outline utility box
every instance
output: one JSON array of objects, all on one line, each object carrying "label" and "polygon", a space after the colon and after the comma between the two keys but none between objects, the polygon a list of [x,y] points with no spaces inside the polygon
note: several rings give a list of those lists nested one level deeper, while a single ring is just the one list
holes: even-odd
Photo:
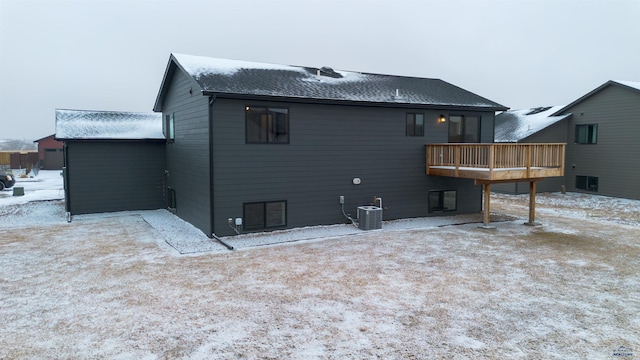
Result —
[{"label": "utility box", "polygon": [[13,196],[23,196],[24,194],[24,188],[22,187],[14,187],[13,190]]},{"label": "utility box", "polygon": [[361,206],[357,208],[358,214],[358,227],[363,230],[381,229],[382,225],[382,208],[374,206]]}]

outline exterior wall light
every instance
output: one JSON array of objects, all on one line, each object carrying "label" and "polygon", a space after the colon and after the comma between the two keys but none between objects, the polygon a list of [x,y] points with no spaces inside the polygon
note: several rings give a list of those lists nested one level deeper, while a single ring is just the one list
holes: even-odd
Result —
[{"label": "exterior wall light", "polygon": [[442,113],[437,120],[437,123],[442,123],[446,122],[446,118]]}]

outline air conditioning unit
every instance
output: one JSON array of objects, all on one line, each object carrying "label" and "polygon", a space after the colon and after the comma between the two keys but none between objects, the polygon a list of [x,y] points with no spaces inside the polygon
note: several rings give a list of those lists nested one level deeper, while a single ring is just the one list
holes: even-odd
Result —
[{"label": "air conditioning unit", "polygon": [[374,206],[361,206],[357,208],[358,214],[358,227],[363,230],[381,229],[382,225],[382,208]]}]

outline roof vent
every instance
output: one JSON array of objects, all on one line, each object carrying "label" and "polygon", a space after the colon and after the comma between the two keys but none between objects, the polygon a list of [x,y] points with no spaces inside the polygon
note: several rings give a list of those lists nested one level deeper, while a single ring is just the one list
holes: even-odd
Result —
[{"label": "roof vent", "polygon": [[330,67],[322,66],[319,70],[321,74],[321,75],[334,78],[342,78],[342,75],[338,73],[335,71]]},{"label": "roof vent", "polygon": [[552,108],[550,107],[536,107],[538,108],[533,108],[525,115],[531,115],[543,112],[548,110]]},{"label": "roof vent", "polygon": [[314,68],[310,67],[305,67],[305,70],[309,72],[310,73],[315,75],[317,79],[321,79],[321,77],[342,78],[343,76],[339,73],[329,67]]},{"label": "roof vent", "polygon": [[395,100],[400,100],[404,98],[402,97],[404,96],[400,95],[400,92],[398,88],[396,88],[395,93],[396,94],[391,97]]}]

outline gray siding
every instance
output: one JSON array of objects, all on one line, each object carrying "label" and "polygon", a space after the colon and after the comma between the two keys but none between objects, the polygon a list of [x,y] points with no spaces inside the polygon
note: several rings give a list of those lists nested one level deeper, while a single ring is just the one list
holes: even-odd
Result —
[{"label": "gray siding", "polygon": [[200,89],[190,76],[186,76],[182,71],[177,71],[173,77],[162,109],[163,116],[174,113],[175,125],[175,142],[166,145],[167,171],[166,184],[176,191],[176,214],[183,219],[194,225],[208,235],[212,233],[211,225],[209,169],[210,170],[208,113],[208,98],[200,95]]},{"label": "gray siding", "polygon": [[[575,191],[575,175],[595,176],[599,178],[599,188],[597,194],[611,196],[635,199],[640,199],[640,188],[639,184],[640,174],[640,134],[640,92],[618,86],[608,86],[570,108],[566,112],[572,112],[573,116],[570,120],[568,128],[568,141],[566,157],[565,182],[568,190]],[[598,124],[597,144],[574,144],[574,138],[575,126],[581,124]]]},{"label": "gray siding", "polygon": [[67,141],[68,170],[68,192],[69,210],[72,215],[79,214],[134,210],[160,209],[164,207],[162,174],[164,167],[164,144],[156,142],[123,142],[112,140],[104,142],[84,141]]},{"label": "gray siding", "polygon": [[[342,215],[338,199],[341,194],[346,197],[345,210],[355,217],[357,206],[371,204],[375,195],[384,199],[384,220],[433,215],[428,213],[427,198],[429,190],[457,190],[458,213],[481,212],[481,188],[473,185],[473,180],[425,176],[425,144],[447,142],[449,125],[435,123],[439,114],[449,114],[442,111],[428,111],[416,109],[396,109],[356,106],[322,105],[249,101],[218,99],[213,107],[214,159],[214,228],[217,235],[231,235],[232,231],[227,224],[227,218],[243,217],[243,202],[287,200],[289,227],[342,223],[347,220]],[[246,105],[269,105],[289,108],[290,120],[290,144],[245,144],[245,109]],[[425,112],[425,137],[405,137],[406,112]],[[493,113],[482,114],[456,111],[455,114],[471,114],[482,115],[482,141],[491,141],[493,137]],[[353,185],[352,180],[356,176],[363,182],[359,185]]]}]

